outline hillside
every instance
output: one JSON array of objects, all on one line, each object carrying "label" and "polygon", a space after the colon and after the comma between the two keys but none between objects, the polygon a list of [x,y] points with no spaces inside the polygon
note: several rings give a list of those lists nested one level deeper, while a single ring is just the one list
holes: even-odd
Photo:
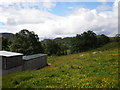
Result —
[{"label": "hillside", "polygon": [[13,34],[11,33],[0,33],[0,35],[1,35],[9,39],[12,39],[13,38]]},{"label": "hillside", "polygon": [[31,71],[20,72],[4,76],[3,79],[3,88],[118,88],[118,74],[119,76],[118,69],[118,59],[119,55],[118,50],[118,43],[116,42],[112,42],[100,48],[86,52],[64,56],[59,56],[48,57],[48,63],[52,65],[46,67],[39,70],[35,70]]}]

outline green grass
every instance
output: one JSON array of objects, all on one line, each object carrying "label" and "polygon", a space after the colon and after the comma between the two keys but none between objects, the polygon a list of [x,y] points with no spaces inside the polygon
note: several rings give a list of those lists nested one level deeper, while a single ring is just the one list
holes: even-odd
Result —
[{"label": "green grass", "polygon": [[[3,88],[118,88],[118,74],[119,76],[118,67],[118,55],[119,57],[118,50],[118,46],[117,48],[118,43],[110,43],[108,44],[95,50],[93,50],[86,52],[64,56],[58,56],[60,57],[55,56],[51,57],[48,57],[48,63],[51,63],[51,66],[48,66],[39,70],[27,71],[14,73],[14,74],[7,75],[3,77]],[[94,54],[93,55],[93,51],[95,51],[98,53]]]}]

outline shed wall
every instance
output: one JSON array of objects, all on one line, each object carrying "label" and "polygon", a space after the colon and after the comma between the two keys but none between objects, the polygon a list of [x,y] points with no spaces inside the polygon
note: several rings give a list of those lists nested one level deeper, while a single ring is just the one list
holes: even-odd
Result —
[{"label": "shed wall", "polygon": [[2,75],[5,75],[10,74],[16,72],[18,72],[26,70],[33,70],[41,68],[47,65],[47,55],[42,55],[44,56],[39,56],[39,57],[27,60],[23,60],[22,57],[24,56],[18,56],[6,57],[2,56]]},{"label": "shed wall", "polygon": [[2,66],[3,70],[12,69],[10,68],[16,67],[22,65],[23,62],[22,57],[23,56],[14,56],[12,57],[2,57],[2,63],[3,61]]},{"label": "shed wall", "polygon": [[6,70],[2,70],[2,75],[5,75],[10,74],[15,72],[19,72],[22,71],[22,66],[23,65],[19,66]]},{"label": "shed wall", "polygon": [[23,63],[24,61],[23,66],[23,70],[32,70],[41,68],[47,65],[47,56],[43,56],[29,60],[24,60]]}]

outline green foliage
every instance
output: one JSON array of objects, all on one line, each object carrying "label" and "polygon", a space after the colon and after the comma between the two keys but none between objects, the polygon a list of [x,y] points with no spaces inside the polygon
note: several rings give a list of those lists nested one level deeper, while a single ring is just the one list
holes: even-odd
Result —
[{"label": "green foliage", "polygon": [[113,40],[113,41],[118,42],[120,42],[120,34],[116,34],[116,35]]},{"label": "green foliage", "polygon": [[10,50],[9,45],[10,47],[10,40],[7,38],[2,36],[2,50],[3,50],[9,51]]},{"label": "green foliage", "polygon": [[45,52],[46,53],[50,55],[54,54],[58,54],[57,53],[60,49],[59,45],[53,40],[46,40],[43,44]]},{"label": "green foliage", "polygon": [[103,34],[102,35],[98,35],[97,38],[98,41],[97,42],[98,46],[104,45],[105,44],[109,42],[110,42],[110,41],[109,37],[108,37]]},{"label": "green foliage", "polygon": [[[71,37],[59,38],[61,37],[53,39],[53,41],[55,41],[58,45],[58,47],[60,47],[57,53],[57,50],[56,53],[53,54],[60,55],[64,55],[68,54],[67,55],[69,54],[83,52],[89,50],[96,49],[94,48],[101,47],[103,45],[108,43],[109,41],[110,43],[110,38],[103,34],[101,35],[97,35],[92,31],[86,31],[88,32],[84,32],[81,34],[77,34],[76,37]],[[48,40],[44,40],[43,43],[47,41]],[[56,50],[58,49],[57,47]],[[45,46],[44,44],[43,46]]]},{"label": "green foliage", "polygon": [[24,29],[20,31],[20,32],[15,34],[13,39],[12,42],[11,46],[10,47],[11,51],[13,51],[23,53],[26,55],[34,54],[43,52],[43,49],[40,42],[39,41],[38,35],[36,35],[33,31],[31,32],[27,31],[29,30]]},{"label": "green foliage", "polygon": [[82,52],[88,50],[92,48],[95,48],[97,45],[97,37],[95,33],[91,31],[87,31],[87,32],[82,33],[84,34],[78,35],[72,40],[71,54],[72,53]]},{"label": "green foliage", "polygon": [[64,44],[57,42],[54,40],[44,40],[46,41],[42,42],[44,49],[44,53],[47,53],[49,55],[59,55],[57,56],[64,55],[65,54],[66,46]]},{"label": "green foliage", "polygon": [[72,37],[64,37],[66,38],[61,39],[63,38],[55,38],[54,40],[59,43],[61,43],[67,48],[65,49],[70,49],[71,45],[71,40],[74,38]]},{"label": "green foliage", "polygon": [[48,63],[51,63],[51,66],[48,66],[39,70],[28,71],[22,72],[18,72],[13,74],[7,75],[3,77],[3,88],[49,88],[69,88],[73,89],[88,88],[116,88],[120,87],[118,85],[119,82],[118,77],[119,74],[118,69],[119,68],[118,63],[118,58],[119,54],[118,51],[118,47],[114,47],[118,45],[118,43],[114,42],[116,43],[110,43],[98,49],[100,50],[104,50],[100,53],[97,48],[97,50],[93,50],[97,52],[96,54],[93,54],[93,51],[86,52],[75,54],[64,56],[62,56],[48,57]]}]

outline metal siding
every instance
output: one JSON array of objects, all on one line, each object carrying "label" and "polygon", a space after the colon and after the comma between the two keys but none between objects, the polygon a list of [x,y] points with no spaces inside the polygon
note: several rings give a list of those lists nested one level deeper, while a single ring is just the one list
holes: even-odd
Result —
[{"label": "metal siding", "polygon": [[23,65],[19,66],[6,70],[2,70],[2,75],[5,75],[13,73],[22,71],[22,66]]},{"label": "metal siding", "polygon": [[6,57],[2,57],[2,70],[5,70],[7,66],[6,61]]},{"label": "metal siding", "polygon": [[22,65],[22,56],[17,56],[13,57],[8,57],[10,58],[6,57],[4,58],[3,61],[3,69],[8,69]]},{"label": "metal siding", "polygon": [[41,56],[43,57],[36,58],[29,60],[26,61],[25,59],[23,66],[23,70],[32,70],[41,68],[47,65],[47,61],[46,63],[47,59],[46,61],[46,56]]},{"label": "metal siding", "polygon": [[45,56],[42,56],[28,60],[24,60],[23,61],[22,56],[16,56],[7,58],[9,57],[5,57],[3,56],[2,60],[3,64],[2,62],[3,67],[2,65],[3,69],[3,75],[4,75],[16,72],[26,70],[33,70],[41,68],[47,65],[47,55],[43,55]]}]

